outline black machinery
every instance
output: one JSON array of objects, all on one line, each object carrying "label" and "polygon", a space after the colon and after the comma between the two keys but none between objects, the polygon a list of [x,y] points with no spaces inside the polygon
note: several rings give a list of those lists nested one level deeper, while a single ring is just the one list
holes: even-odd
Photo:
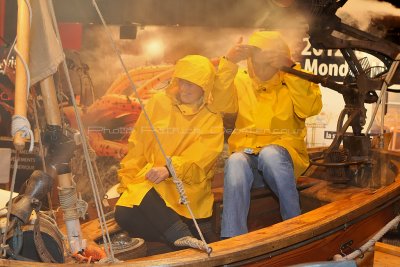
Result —
[{"label": "black machinery", "polygon": [[[311,159],[311,165],[325,167],[328,172],[328,179],[336,183],[348,183],[358,179],[357,184],[364,184],[373,174],[373,165],[379,164],[379,159],[375,159],[371,149],[371,138],[368,133],[362,133],[366,120],[366,103],[375,103],[380,104],[382,99],[386,97],[386,91],[399,93],[400,91],[386,88],[400,82],[400,70],[397,66],[400,59],[400,46],[387,40],[382,39],[343,23],[336,13],[348,0],[313,0],[311,1],[298,1],[290,7],[301,11],[308,20],[310,41],[314,49],[339,49],[349,67],[350,71],[342,83],[335,82],[332,77],[310,74],[284,67],[282,70],[313,82],[318,83],[343,95],[345,106],[340,115],[337,124],[336,135],[330,146],[318,156]],[[357,59],[356,51],[366,52],[383,62],[384,67],[370,67],[367,58]],[[346,133],[350,125],[353,133]],[[382,145],[384,136],[379,136]],[[381,96],[378,97],[377,91],[381,91]]]}]

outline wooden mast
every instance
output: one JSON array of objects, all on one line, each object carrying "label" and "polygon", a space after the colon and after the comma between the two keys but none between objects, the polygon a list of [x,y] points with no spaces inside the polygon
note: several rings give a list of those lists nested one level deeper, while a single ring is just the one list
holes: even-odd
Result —
[{"label": "wooden mast", "polygon": [[45,113],[46,121],[48,125],[57,126],[62,127],[60,112],[58,106],[58,105],[55,86],[53,76],[51,75],[40,82],[41,92],[42,92],[43,102]]},{"label": "wooden mast", "polygon": [[[16,46],[17,49],[20,55],[24,60],[28,67],[29,65],[29,56],[30,34],[30,16],[29,9],[27,5],[28,0],[18,0],[17,30],[17,36],[18,40]],[[27,114],[27,94],[28,78],[23,64],[20,58],[17,55],[16,60],[16,70],[15,93],[15,108],[14,115],[18,115],[26,118]],[[17,151],[23,151],[25,144],[25,140],[22,136],[22,131],[16,132],[13,140],[14,146]]]}]

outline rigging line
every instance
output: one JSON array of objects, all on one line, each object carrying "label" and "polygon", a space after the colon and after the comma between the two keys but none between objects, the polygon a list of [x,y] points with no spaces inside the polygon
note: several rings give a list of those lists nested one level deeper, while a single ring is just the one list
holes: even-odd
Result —
[{"label": "rigging line", "polygon": [[382,104],[381,113],[381,133],[379,134],[383,135],[383,121],[384,115],[382,115],[384,112],[384,107],[382,102],[382,98],[386,92],[387,89],[394,75],[396,70],[398,69],[400,57],[400,52],[396,57],[389,70],[382,85],[381,92],[377,101],[377,105],[376,105],[372,115],[371,118],[370,122],[366,131],[367,135],[369,133],[376,116],[378,109],[380,104]]},{"label": "rigging line", "polygon": [[[107,256],[112,262],[116,262],[112,245],[111,244],[111,240],[105,218],[104,212],[102,207],[98,189],[96,183],[95,179],[88,149],[88,143],[86,138],[85,131],[78,109],[74,96],[74,92],[72,86],[65,58],[65,56],[62,65],[64,74],[66,78],[71,98],[72,103],[75,111],[75,118],[76,118],[79,130],[81,133],[81,140],[83,149],[88,172],[89,176],[89,180],[91,184],[93,192],[94,198],[95,203],[99,221],[102,232],[105,250]],[[57,25],[55,16],[53,2],[50,0],[48,2],[50,8],[49,9],[52,19],[54,25]],[[59,31],[57,27],[55,27],[54,30],[58,39],[61,40]]]},{"label": "rigging line", "polygon": [[89,147],[89,152],[90,150],[91,155],[93,155],[93,157],[91,157],[92,163],[94,167],[95,175],[96,173],[95,178],[96,176],[97,180],[99,183],[102,195],[102,199],[103,199],[107,192],[106,193],[105,187],[102,181],[102,180],[97,164],[96,160],[97,158],[96,152],[94,151],[92,147]]},{"label": "rigging line", "polygon": [[4,232],[4,234],[1,246],[2,254],[3,255],[0,256],[5,257],[7,248],[6,243],[10,217],[11,213],[12,199],[13,194],[15,185],[17,171],[18,167],[19,157],[19,151],[17,150],[16,150],[14,160],[13,172],[10,189],[10,194],[7,210],[8,208],[6,224]]},{"label": "rigging line", "polygon": [[206,247],[206,251],[209,255],[211,251],[203,236],[195,218],[193,215],[185,194],[182,181],[177,177],[173,166],[169,157],[167,156],[159,138],[156,132],[153,124],[151,120],[144,107],[143,101],[140,98],[135,85],[124,62],[118,49],[114,41],[102,14],[97,4],[96,0],[91,0],[94,6],[107,34],[111,44],[127,76],[132,88],[141,107],[144,115],[150,127],[158,145],[161,152],[165,160],[168,169],[172,175],[173,181],[177,188],[181,198],[181,203],[185,205],[189,211],[195,224],[201,238]]}]

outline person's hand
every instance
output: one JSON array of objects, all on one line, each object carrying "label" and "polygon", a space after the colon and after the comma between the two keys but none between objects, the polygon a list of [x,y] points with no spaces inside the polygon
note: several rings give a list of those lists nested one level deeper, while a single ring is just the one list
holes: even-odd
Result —
[{"label": "person's hand", "polygon": [[251,54],[254,48],[253,46],[242,44],[243,40],[243,37],[240,37],[238,41],[234,46],[230,48],[225,57],[228,60],[236,64],[237,63],[251,56]]},{"label": "person's hand", "polygon": [[266,58],[267,63],[273,67],[277,69],[279,69],[283,67],[291,67],[295,64],[293,60],[288,56],[286,52],[277,51],[272,53]]},{"label": "person's hand", "polygon": [[167,168],[165,167],[154,167],[148,172],[147,173],[145,176],[148,180],[156,184],[160,183],[161,182],[169,177],[169,173]]}]

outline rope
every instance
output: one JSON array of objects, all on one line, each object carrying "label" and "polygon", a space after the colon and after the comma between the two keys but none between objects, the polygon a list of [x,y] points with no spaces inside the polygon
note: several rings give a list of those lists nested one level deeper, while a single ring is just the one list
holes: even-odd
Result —
[{"label": "rope", "polygon": [[6,252],[8,247],[8,245],[6,245],[7,235],[9,223],[11,212],[12,201],[12,197],[14,190],[16,177],[19,159],[19,153],[16,149],[16,152],[14,162],[14,166],[10,189],[10,193],[7,210],[8,208],[6,225],[2,242],[1,246],[1,250],[2,250],[1,256],[4,257],[6,256]]},{"label": "rope", "polygon": [[26,117],[19,115],[13,115],[12,118],[12,124],[11,133],[13,137],[18,132],[22,132],[22,133],[21,137],[26,138],[30,137],[30,143],[29,152],[32,152],[34,147],[34,137],[33,133],[31,129],[31,126],[29,122]]},{"label": "rope", "polygon": [[177,189],[180,196],[180,203],[186,205],[190,204],[189,203],[189,202],[186,195],[183,183],[180,179],[178,179],[174,168],[172,164],[172,162],[170,158],[167,158],[167,167],[172,176],[172,180],[175,184]]},{"label": "rope", "polygon": [[212,250],[212,249],[208,247],[205,243],[193,237],[189,236],[185,236],[175,241],[174,244],[176,246],[182,247],[184,246],[188,246],[197,249],[206,251],[208,254],[209,255],[211,254]]},{"label": "rope", "polygon": [[[85,131],[78,109],[75,99],[71,81],[67,66],[65,58],[62,63],[63,72],[66,78],[71,99],[75,112],[75,116],[81,136],[81,140],[86,163],[89,176],[89,180],[93,191],[94,199],[99,220],[100,220],[100,226],[102,230],[103,239],[105,250],[107,256],[112,262],[116,261],[111,243],[111,239],[109,233],[106,223],[103,209],[101,204],[101,200],[99,194],[91,162],[88,147],[88,143],[86,138]],[[56,34],[58,40],[61,40],[54,12],[54,7],[52,1],[48,1],[50,13],[52,18],[54,30]]]},{"label": "rope", "polygon": [[92,165],[93,164],[97,179],[97,180],[99,183],[103,198],[105,198],[104,197],[106,193],[104,185],[102,181],[100,173],[98,169],[97,162],[96,163],[97,156],[95,151],[89,144],[89,149],[90,157],[92,161]]},{"label": "rope", "polygon": [[88,204],[83,200],[78,198],[75,185],[68,187],[61,188],[59,187],[58,186],[59,194],[60,205],[63,211],[65,220],[74,220],[79,218],[80,217],[85,218],[86,210],[87,212]]},{"label": "rope", "polygon": [[365,252],[371,247],[385,234],[392,228],[396,228],[400,221],[400,215],[398,215],[387,224],[376,234],[367,242],[362,246],[351,253],[344,257],[343,256],[338,254],[332,258],[336,261],[341,261],[352,260],[360,256],[364,255]]},{"label": "rope", "polygon": [[180,196],[181,203],[185,205],[190,213],[193,221],[200,236],[205,246],[207,254],[212,251],[208,246],[203,236],[189,205],[184,189],[183,184],[177,176],[173,167],[170,160],[166,154],[164,149],[152,123],[150,118],[144,107],[143,102],[139,96],[137,89],[121,56],[121,54],[116,46],[115,42],[102,14],[97,4],[96,0],[92,0],[93,5],[103,25],[111,44],[114,51],[118,57],[121,65],[125,72],[136,97],[140,105],[142,110],[142,114],[144,115],[147,122],[150,127],[155,139],[162,154],[166,162],[167,167],[171,173],[172,179],[176,186]]}]

